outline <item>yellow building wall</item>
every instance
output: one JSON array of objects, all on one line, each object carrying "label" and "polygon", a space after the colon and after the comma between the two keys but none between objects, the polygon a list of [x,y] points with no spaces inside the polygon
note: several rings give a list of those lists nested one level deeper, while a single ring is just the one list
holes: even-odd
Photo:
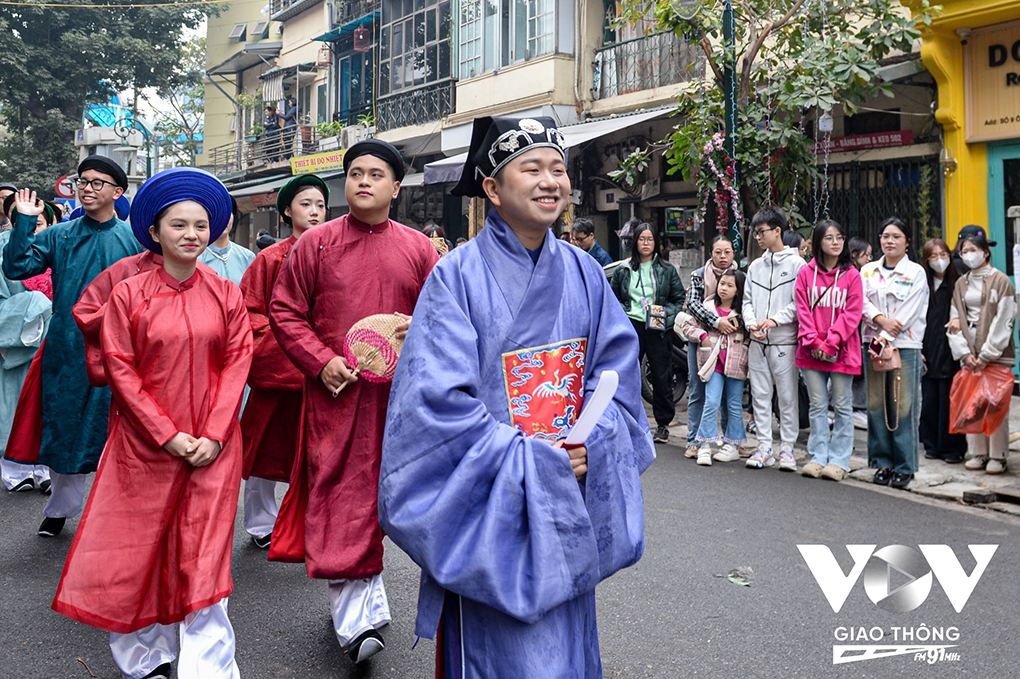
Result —
[{"label": "yellow building wall", "polygon": [[501,115],[527,108],[549,104],[575,104],[573,85],[574,71],[574,59],[569,55],[552,54],[502,68],[495,74],[490,72],[470,79],[458,82],[456,88],[456,113],[449,116],[448,126],[458,125],[484,115]]},{"label": "yellow building wall", "polygon": [[[277,31],[278,22],[270,23],[268,38],[259,41],[252,33],[256,23],[270,18],[261,11],[266,5],[265,0],[236,0],[222,6],[224,10],[217,16],[210,16],[207,21],[206,44],[206,68],[211,68],[223,62],[249,44],[260,42],[279,42],[280,36]],[[238,139],[240,124],[234,124],[236,107],[226,95],[210,83],[207,75],[204,106],[205,111],[203,152],[196,159],[198,165],[210,164],[210,149],[228,144]],[[243,91],[253,93],[258,86],[258,75],[271,67],[263,63],[243,73]],[[217,85],[232,96],[236,96],[236,75],[213,76]],[[248,28],[247,38],[241,42],[227,37],[237,23],[246,23]]]},{"label": "yellow building wall", "polygon": [[[948,241],[954,244],[961,227],[973,223],[987,228],[989,224],[988,195],[988,145],[983,143],[967,144],[966,137],[964,65],[962,39],[955,31],[965,28],[972,29],[1013,20],[1020,19],[1020,3],[1016,0],[940,0],[944,10],[923,34],[921,56],[938,85],[938,105],[936,116],[944,131],[944,145],[951,150],[959,167],[945,179],[945,218]],[[905,2],[908,6],[915,4],[909,1]]]}]

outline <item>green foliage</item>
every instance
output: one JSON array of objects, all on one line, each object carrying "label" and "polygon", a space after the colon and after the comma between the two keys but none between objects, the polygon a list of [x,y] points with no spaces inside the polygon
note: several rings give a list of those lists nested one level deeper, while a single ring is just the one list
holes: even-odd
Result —
[{"label": "green foliage", "polygon": [[318,138],[336,137],[340,135],[345,126],[341,121],[333,121],[331,122],[323,122],[316,125],[316,134]]},{"label": "green foliage", "polygon": [[654,15],[659,27],[700,46],[707,63],[707,78],[681,91],[678,97],[678,125],[663,143],[670,171],[698,184],[703,206],[722,186],[707,162],[705,148],[723,127],[725,104],[722,83],[726,61],[735,62],[737,125],[734,137],[742,213],[748,217],[766,202],[786,206],[798,226],[807,222],[795,209],[818,176],[814,144],[803,132],[806,122],[841,103],[850,114],[867,99],[882,93],[892,97],[891,87],[876,76],[880,60],[896,52],[910,52],[922,25],[928,25],[939,8],[924,0],[915,0],[914,17],[896,0],[733,0],[736,32],[733,50],[726,50],[722,40],[722,0],[700,0],[683,4],[675,0],[623,0],[621,22]]},{"label": "green foliage", "polygon": [[68,0],[78,7],[47,7],[40,5],[0,6],[0,119],[10,134],[0,145],[0,161],[5,162],[4,179],[35,187],[49,195],[58,176],[74,169],[75,151],[72,141],[74,130],[79,127],[86,102],[105,102],[114,93],[132,86],[139,89],[179,84],[187,79],[180,69],[185,41],[181,28],[197,28],[204,15],[219,8],[186,3],[161,7],[134,7],[127,5],[113,9],[98,8],[89,0]]}]

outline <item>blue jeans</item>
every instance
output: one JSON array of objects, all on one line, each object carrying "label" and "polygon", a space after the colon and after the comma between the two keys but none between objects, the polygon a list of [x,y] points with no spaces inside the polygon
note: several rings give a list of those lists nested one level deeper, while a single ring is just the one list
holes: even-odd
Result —
[{"label": "blue jeans", "polygon": [[870,358],[867,363],[869,467],[876,469],[887,468],[902,474],[914,474],[918,467],[920,403],[919,390],[922,374],[921,349],[900,349],[901,367],[898,371],[874,372]]},{"label": "blue jeans", "polygon": [[[705,402],[697,437],[698,443],[715,442],[719,441],[719,429],[717,421],[721,409],[724,414],[724,434],[722,438],[725,443],[740,444],[747,440],[742,417],[742,399],[744,388],[744,380],[727,377],[716,371],[705,385]],[[695,377],[700,383],[700,378]]]},{"label": "blue jeans", "polygon": [[[702,418],[705,400],[706,383],[702,382],[698,375],[697,356],[699,343],[691,341],[688,346],[688,363],[689,371],[688,382],[689,388],[688,411],[688,424],[687,445],[695,445]],[[722,414],[721,426],[725,431],[728,421],[728,414],[724,408]]]},{"label": "blue jeans", "polygon": [[[811,461],[823,465],[834,464],[848,471],[854,440],[852,397],[853,376],[848,374],[807,369],[801,370],[809,398],[809,409],[810,431],[807,446]],[[830,380],[832,389],[831,406],[834,412],[834,424],[830,433],[827,415],[830,406],[829,387]]]}]

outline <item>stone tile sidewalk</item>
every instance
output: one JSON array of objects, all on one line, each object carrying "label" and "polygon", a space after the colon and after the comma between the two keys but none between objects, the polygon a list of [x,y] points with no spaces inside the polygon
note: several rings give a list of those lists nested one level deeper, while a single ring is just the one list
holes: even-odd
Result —
[{"label": "stone tile sidewalk", "polygon": [[[969,471],[962,464],[948,464],[940,460],[925,459],[923,455],[919,461],[919,469],[907,490],[919,495],[961,503],[966,503],[1020,516],[1020,433],[1013,433],[1006,471],[1001,475],[989,475],[982,471]],[[855,444],[850,463],[851,473],[843,483],[857,483],[871,486],[875,470],[867,468],[867,431],[855,429]],[[686,398],[677,406],[677,414],[670,428],[670,444],[683,450],[687,434],[686,417]],[[795,452],[800,467],[808,461],[806,446],[808,430],[801,430]],[[1020,398],[1012,398],[1009,431],[1020,432]],[[750,435],[744,451],[745,456],[758,444]]]}]

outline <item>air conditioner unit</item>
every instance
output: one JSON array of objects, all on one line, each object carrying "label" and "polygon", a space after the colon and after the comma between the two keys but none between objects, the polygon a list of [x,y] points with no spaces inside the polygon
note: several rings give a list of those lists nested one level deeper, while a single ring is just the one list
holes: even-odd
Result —
[{"label": "air conditioner unit", "polygon": [[227,38],[235,40],[239,42],[245,40],[247,28],[247,23],[239,23],[234,26]]},{"label": "air conditioner unit", "polygon": [[268,37],[268,30],[270,22],[265,20],[263,20],[256,23],[252,31],[254,39],[264,39]]},{"label": "air conditioner unit", "polygon": [[598,211],[614,211],[618,209],[618,205],[617,201],[624,195],[621,190],[613,188],[599,190],[596,194],[596,206]]}]

